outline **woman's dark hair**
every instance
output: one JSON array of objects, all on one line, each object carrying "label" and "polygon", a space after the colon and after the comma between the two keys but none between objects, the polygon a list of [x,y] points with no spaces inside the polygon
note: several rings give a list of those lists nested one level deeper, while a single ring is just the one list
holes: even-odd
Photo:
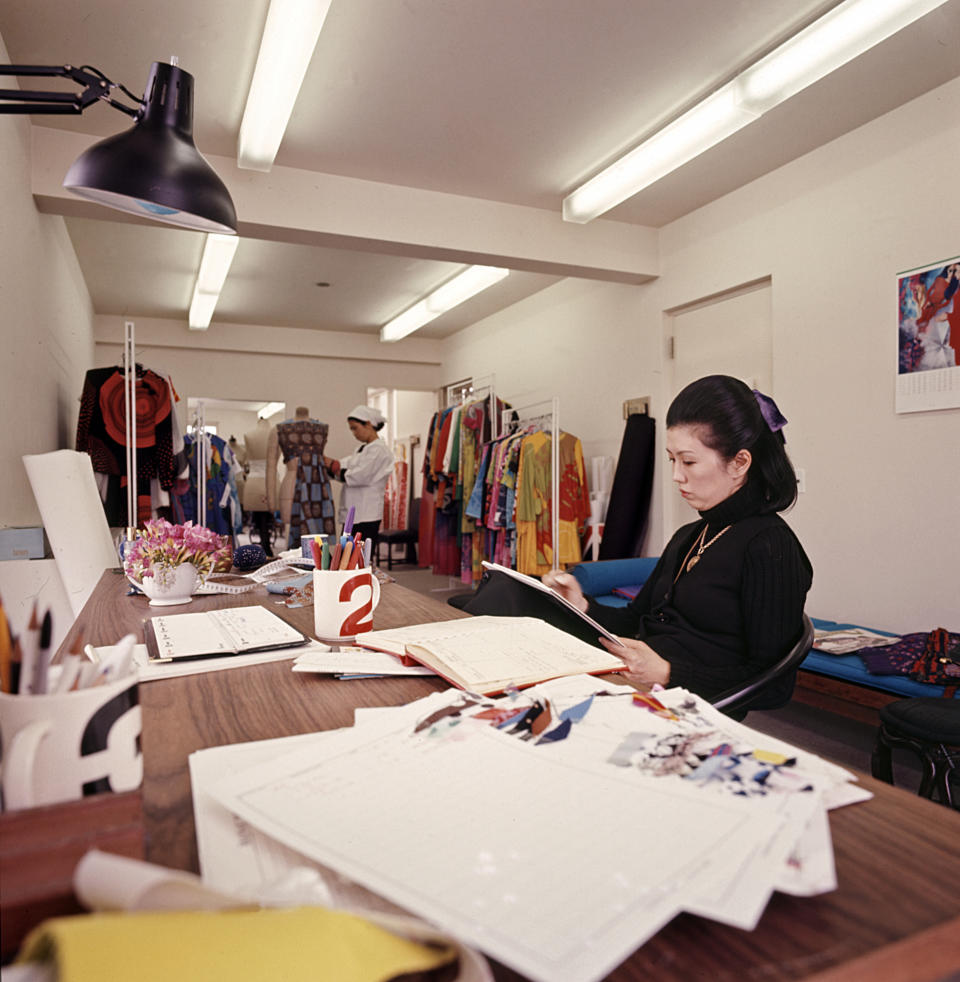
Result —
[{"label": "woman's dark hair", "polygon": [[352,416],[347,416],[348,422],[351,421],[365,425],[369,424],[373,427],[375,431],[379,431],[385,426],[385,420],[378,423],[374,423],[369,420],[360,419]]},{"label": "woman's dark hair", "polygon": [[797,496],[797,476],[785,450],[782,430],[772,431],[764,418],[754,392],[738,379],[723,375],[710,375],[690,383],[675,397],[667,412],[666,427],[688,426],[700,429],[699,437],[705,445],[714,450],[726,461],[732,460],[740,449],[749,450],[753,458],[748,477],[759,485],[763,499],[762,512],[780,512],[793,505]]}]

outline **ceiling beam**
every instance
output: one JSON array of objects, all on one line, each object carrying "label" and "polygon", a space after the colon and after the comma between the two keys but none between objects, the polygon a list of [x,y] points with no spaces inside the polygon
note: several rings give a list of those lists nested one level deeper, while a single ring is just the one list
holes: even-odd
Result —
[{"label": "ceiling beam", "polygon": [[[229,188],[237,209],[240,236],[464,263],[503,266],[516,270],[635,284],[649,282],[659,274],[658,230],[604,219],[579,227],[562,221],[558,202],[557,212],[547,210],[276,166],[267,174],[241,170],[229,158],[211,156],[206,159]],[[80,199],[62,187],[63,174],[92,141],[89,135],[32,125],[32,190],[39,209],[47,213],[121,221],[129,217]]]}]

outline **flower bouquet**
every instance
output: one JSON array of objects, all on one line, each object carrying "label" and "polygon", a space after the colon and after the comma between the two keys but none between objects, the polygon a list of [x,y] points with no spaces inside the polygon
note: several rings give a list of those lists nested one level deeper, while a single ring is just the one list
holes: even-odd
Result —
[{"label": "flower bouquet", "polygon": [[194,588],[216,568],[230,564],[231,548],[229,539],[218,535],[207,528],[188,522],[184,525],[174,525],[162,519],[147,521],[137,538],[127,545],[124,556],[124,569],[129,579],[151,597],[151,604],[168,604],[188,602]]}]

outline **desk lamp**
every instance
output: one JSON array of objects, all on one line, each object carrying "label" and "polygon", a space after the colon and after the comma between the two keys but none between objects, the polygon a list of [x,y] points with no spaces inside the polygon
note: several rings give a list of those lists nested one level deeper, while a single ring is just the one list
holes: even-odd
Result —
[{"label": "desk lamp", "polygon": [[[92,67],[0,65],[0,76],[66,77],[83,87],[81,93],[0,89],[0,113],[79,114],[95,101],[103,101],[136,119],[133,127],[90,146],[70,167],[62,185],[74,193],[113,208],[177,226],[209,232],[236,234],[236,212],[228,190],[199,152],[193,142],[193,76],[176,66],[174,58],[172,64],[153,62],[142,100]],[[136,104],[129,106],[113,98],[114,89],[119,89]]]}]

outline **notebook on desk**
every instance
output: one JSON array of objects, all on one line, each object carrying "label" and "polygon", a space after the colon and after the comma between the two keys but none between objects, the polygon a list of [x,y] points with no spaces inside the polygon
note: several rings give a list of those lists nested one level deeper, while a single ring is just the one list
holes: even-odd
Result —
[{"label": "notebook on desk", "polygon": [[307,637],[271,611],[259,606],[247,606],[200,612],[158,616],[150,618],[144,625],[144,634],[150,661],[159,663],[187,659],[227,656],[299,646],[307,642]]}]

